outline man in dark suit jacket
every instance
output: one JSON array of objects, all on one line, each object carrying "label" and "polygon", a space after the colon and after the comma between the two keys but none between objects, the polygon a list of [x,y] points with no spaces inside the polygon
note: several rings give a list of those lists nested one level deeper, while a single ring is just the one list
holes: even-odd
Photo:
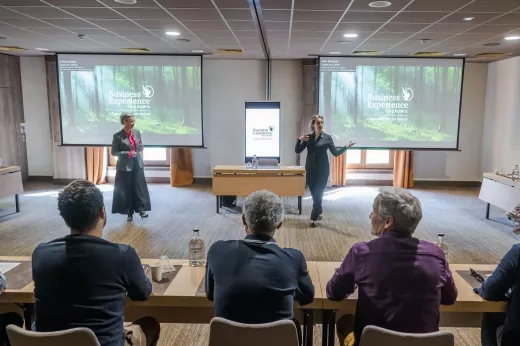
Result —
[{"label": "man in dark suit jacket", "polygon": [[299,250],[280,247],[273,238],[275,231],[281,227],[284,213],[281,199],[276,195],[266,190],[253,193],[246,200],[242,217],[247,235],[243,240],[219,241],[213,244],[209,250],[206,271],[206,293],[209,300],[213,301],[216,316],[247,324],[258,324],[293,318],[293,301],[295,300],[302,305],[310,304],[314,298],[314,287],[308,272],[305,258]]},{"label": "man in dark suit jacket", "polygon": [[139,165],[139,168],[144,168],[144,163],[142,157],[142,151],[144,147],[142,142],[141,135],[139,130],[133,129],[132,130],[136,143],[136,148],[137,156],[134,158],[129,157],[129,153],[132,149],[130,141],[124,129],[114,134],[113,137],[111,152],[112,155],[118,157],[116,168],[117,170],[126,171],[132,171],[134,168],[134,159],[137,160],[137,164]]}]

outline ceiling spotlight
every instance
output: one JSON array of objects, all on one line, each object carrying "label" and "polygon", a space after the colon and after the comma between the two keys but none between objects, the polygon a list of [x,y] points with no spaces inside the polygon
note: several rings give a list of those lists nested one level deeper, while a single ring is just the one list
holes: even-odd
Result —
[{"label": "ceiling spotlight", "polygon": [[338,39],[337,44],[343,44],[352,43],[352,41],[350,40],[339,40]]},{"label": "ceiling spotlight", "polygon": [[176,40],[179,42],[186,42],[184,43],[189,42],[192,40],[185,38],[180,38]]},{"label": "ceiling spotlight", "polygon": [[204,53],[204,50],[199,50],[196,49],[192,50],[192,53]]},{"label": "ceiling spotlight", "polygon": [[1,36],[0,35],[0,40],[4,40],[8,38]]},{"label": "ceiling spotlight", "polygon": [[455,53],[452,55],[457,56],[466,56],[466,54],[464,53]]},{"label": "ceiling spotlight", "polygon": [[520,36],[516,35],[514,36],[508,36],[503,39],[507,40],[520,40]]},{"label": "ceiling spotlight", "polygon": [[429,42],[430,41],[432,40],[428,38],[424,38],[419,40],[422,44],[425,44]]},{"label": "ceiling spotlight", "polygon": [[470,21],[474,19],[474,17],[466,17],[462,19],[465,21]]},{"label": "ceiling spotlight", "polygon": [[369,7],[376,8],[383,8],[391,6],[392,3],[389,1],[376,1],[369,3]]},{"label": "ceiling spotlight", "polygon": [[487,47],[495,46],[499,46],[501,44],[497,42],[492,42],[494,43],[487,43],[483,45]]},{"label": "ceiling spotlight", "polygon": [[136,4],[137,2],[137,0],[114,0],[115,2],[128,5],[129,4]]},{"label": "ceiling spotlight", "polygon": [[47,51],[50,49],[44,48],[34,48],[35,50],[42,51]]},{"label": "ceiling spotlight", "polygon": [[358,37],[358,34],[352,33],[347,33],[343,35],[343,37],[348,38],[353,38]]},{"label": "ceiling spotlight", "polygon": [[179,36],[180,34],[179,32],[173,31],[168,31],[164,34],[171,36]]},{"label": "ceiling spotlight", "polygon": [[341,54],[341,52],[329,52],[329,54],[335,54],[333,55]]}]

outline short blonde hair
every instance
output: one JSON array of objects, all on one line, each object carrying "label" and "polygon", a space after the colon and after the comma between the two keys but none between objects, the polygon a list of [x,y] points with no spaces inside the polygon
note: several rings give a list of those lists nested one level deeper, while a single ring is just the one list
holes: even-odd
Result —
[{"label": "short blonde hair", "polygon": [[127,120],[132,117],[135,117],[133,113],[127,112],[123,112],[120,116],[120,121],[123,126]]},{"label": "short blonde hair", "polygon": [[314,132],[314,126],[317,120],[317,119],[321,118],[323,122],[324,120],[323,116],[319,115],[314,115],[311,120],[309,124],[309,127],[311,132]]}]

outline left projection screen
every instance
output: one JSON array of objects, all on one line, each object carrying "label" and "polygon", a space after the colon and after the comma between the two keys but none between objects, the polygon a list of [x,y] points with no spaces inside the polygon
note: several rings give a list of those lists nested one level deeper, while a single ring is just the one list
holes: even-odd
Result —
[{"label": "left projection screen", "polygon": [[62,145],[97,145],[110,146],[113,134],[121,130],[120,115],[124,112],[134,113],[135,118],[135,129],[140,130],[145,146],[203,146],[202,119],[202,83],[201,78],[202,56],[125,55],[58,54],[57,61],[58,66]]}]

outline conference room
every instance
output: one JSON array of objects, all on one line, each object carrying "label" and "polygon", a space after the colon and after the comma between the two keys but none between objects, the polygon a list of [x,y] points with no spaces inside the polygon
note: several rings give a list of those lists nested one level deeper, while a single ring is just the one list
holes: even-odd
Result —
[{"label": "conference room", "polygon": [[[483,319],[491,313],[509,317],[508,298],[484,300],[480,284],[492,281],[497,264],[515,248],[520,230],[519,116],[520,74],[520,3],[516,0],[393,0],[387,1],[345,0],[0,0],[0,270],[6,278],[5,291],[0,294],[0,314],[15,312],[26,330],[49,331],[39,327],[37,258],[42,244],[83,232],[73,226],[89,213],[81,211],[69,220],[70,209],[96,205],[97,238],[133,249],[151,286],[147,301],[122,300],[126,324],[149,315],[160,323],[159,346],[245,344],[245,340],[226,340],[225,335],[250,335],[246,341],[330,346],[348,344],[339,336],[344,319],[358,314],[368,286],[356,281],[355,290],[333,300],[329,286],[343,273],[354,250],[402,230],[395,222],[401,217],[384,213],[385,198],[393,198],[416,209],[408,238],[425,246],[446,266],[458,293],[454,304],[438,304],[436,325],[442,345],[472,346],[487,345],[482,334]],[[219,289],[218,261],[228,268],[247,265],[247,260],[234,260],[231,251],[217,257],[217,247],[234,241],[250,250],[259,244],[294,249],[305,265],[302,270],[315,288],[313,303],[300,304],[295,292],[290,307],[289,342],[277,331],[225,324],[229,332],[218,331],[218,305]],[[277,220],[267,238],[255,239],[253,222],[261,211]],[[66,290],[83,292],[81,270],[72,270]],[[385,339],[400,331],[422,339],[425,334],[381,324]],[[106,260],[87,272],[118,267]],[[359,334],[354,330],[355,345],[372,345]],[[377,216],[393,221],[378,231]],[[229,281],[245,284],[237,273]]]}]

